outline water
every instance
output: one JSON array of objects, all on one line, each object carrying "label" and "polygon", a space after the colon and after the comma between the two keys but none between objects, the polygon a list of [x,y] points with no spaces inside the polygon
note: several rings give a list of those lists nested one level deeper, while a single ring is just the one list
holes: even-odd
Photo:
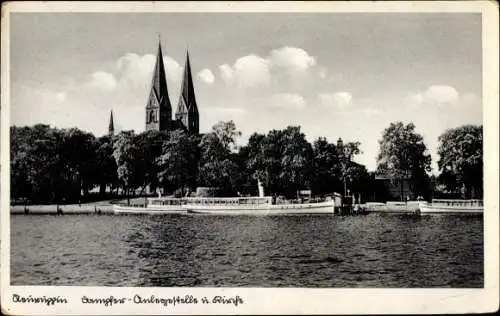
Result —
[{"label": "water", "polygon": [[318,216],[239,217],[200,216],[114,216],[110,215],[36,216],[11,216],[11,284],[16,285],[142,286],[169,287],[173,286],[332,287],[483,287],[483,217],[459,216],[405,216],[372,214],[358,217]]}]

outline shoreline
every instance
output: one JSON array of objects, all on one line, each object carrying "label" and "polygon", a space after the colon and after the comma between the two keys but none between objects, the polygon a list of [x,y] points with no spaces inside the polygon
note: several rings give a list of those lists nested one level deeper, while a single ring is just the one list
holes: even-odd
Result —
[{"label": "shoreline", "polygon": [[27,214],[31,215],[62,214],[90,214],[109,213],[113,213],[113,204],[108,202],[106,203],[99,202],[95,203],[75,204],[58,205],[56,204],[40,205],[10,205],[10,214]]},{"label": "shoreline", "polygon": [[[113,204],[109,201],[101,201],[101,202],[59,205],[55,204],[42,205],[38,204],[30,205],[10,205],[10,214],[14,215],[18,214],[31,215],[70,215],[93,214],[114,214]],[[401,207],[399,202],[391,202],[385,203],[373,203],[359,204],[368,213],[413,213],[418,206],[410,203],[409,207]]]}]

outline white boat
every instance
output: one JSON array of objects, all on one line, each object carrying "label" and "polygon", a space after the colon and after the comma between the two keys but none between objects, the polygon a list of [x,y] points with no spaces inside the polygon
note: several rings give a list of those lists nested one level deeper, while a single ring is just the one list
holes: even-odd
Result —
[{"label": "white boat", "polygon": [[334,199],[320,202],[292,203],[284,203],[272,204],[272,197],[245,197],[243,198],[191,198],[183,207],[190,213],[220,215],[277,215],[300,214],[334,214]]},{"label": "white boat", "polygon": [[419,205],[420,213],[423,214],[431,213],[440,214],[482,214],[484,210],[483,201],[481,200],[462,200],[440,199],[433,199],[431,203],[425,202],[421,202]]},{"label": "white boat", "polygon": [[409,201],[405,202],[393,201],[387,201],[386,203],[368,202],[363,205],[365,210],[368,212],[381,213],[394,213],[399,214],[416,213],[419,208],[419,201]]},{"label": "white boat", "polygon": [[172,198],[166,197],[164,198],[148,198],[146,206],[136,206],[114,205],[113,208],[115,214],[147,214],[151,215],[172,214],[184,214],[188,211],[182,206],[187,202],[187,198]]}]

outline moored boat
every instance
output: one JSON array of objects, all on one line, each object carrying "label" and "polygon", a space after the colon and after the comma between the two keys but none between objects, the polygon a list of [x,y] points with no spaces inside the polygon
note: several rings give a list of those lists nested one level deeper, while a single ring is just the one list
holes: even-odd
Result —
[{"label": "moored boat", "polygon": [[188,212],[183,206],[187,200],[186,198],[167,198],[148,198],[146,206],[137,206],[115,205],[113,207],[115,214],[148,214],[152,215],[171,214],[182,214]]},{"label": "moored boat", "polygon": [[288,202],[273,204],[273,197],[247,197],[243,198],[191,198],[183,207],[190,213],[220,215],[276,215],[299,214],[334,214],[334,199],[322,201],[299,203]]},{"label": "moored boat", "polygon": [[387,201],[386,203],[368,202],[363,205],[366,211],[370,213],[384,213],[405,214],[410,214],[417,213],[419,209],[419,201],[408,201],[404,202],[394,201]]},{"label": "moored boat", "polygon": [[431,214],[433,213],[438,214],[482,214],[484,211],[483,200],[462,200],[440,199],[433,199],[431,203],[426,202],[422,202],[419,204],[420,214]]}]

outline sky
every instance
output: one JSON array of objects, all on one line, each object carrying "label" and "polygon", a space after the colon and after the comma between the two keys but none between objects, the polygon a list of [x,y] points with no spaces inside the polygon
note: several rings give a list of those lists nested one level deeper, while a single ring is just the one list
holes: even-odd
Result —
[{"label": "sky", "polygon": [[466,124],[482,124],[482,68],[481,15],[472,13],[331,13],[12,13],[11,18],[11,58],[10,63],[11,103],[10,124],[19,126],[45,123],[60,128],[77,127],[100,136],[107,132],[110,110],[114,116],[116,129],[142,132],[145,127],[145,109],[159,38],[163,48],[169,93],[174,113],[177,106],[186,54],[189,49],[197,101],[200,113],[200,132],[206,132],[218,121],[233,120],[242,134],[237,144],[244,145],[252,133],[284,128],[289,125],[300,125],[310,143],[321,136],[334,143],[340,137],[345,141],[360,141],[362,154],[354,159],[373,171],[376,167],[376,158],[382,131],[395,121],[413,122],[426,143],[433,160],[433,168],[436,173],[438,137],[447,129]]}]

